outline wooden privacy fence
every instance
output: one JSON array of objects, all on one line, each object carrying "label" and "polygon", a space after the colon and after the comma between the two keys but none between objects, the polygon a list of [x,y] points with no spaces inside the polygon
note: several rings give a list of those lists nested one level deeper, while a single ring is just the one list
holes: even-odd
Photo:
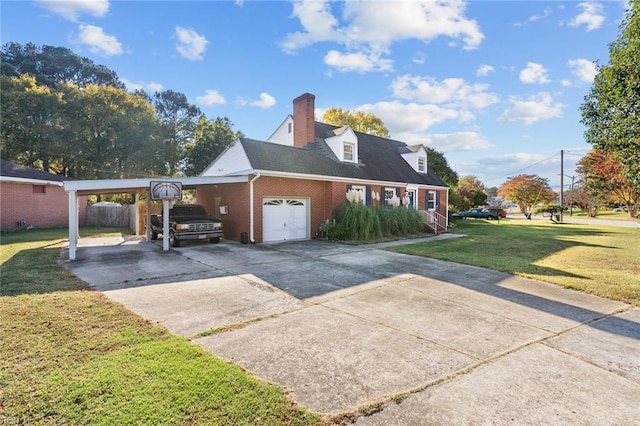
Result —
[{"label": "wooden privacy fence", "polygon": [[87,224],[93,226],[116,227],[127,227],[135,231],[135,205],[116,206],[87,206]]}]

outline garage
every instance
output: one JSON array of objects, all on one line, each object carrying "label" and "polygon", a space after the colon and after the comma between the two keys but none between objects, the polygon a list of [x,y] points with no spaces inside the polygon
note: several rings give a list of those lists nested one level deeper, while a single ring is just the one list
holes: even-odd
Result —
[{"label": "garage", "polygon": [[263,198],[263,241],[279,241],[309,238],[308,227],[308,210],[309,200],[296,198]]}]

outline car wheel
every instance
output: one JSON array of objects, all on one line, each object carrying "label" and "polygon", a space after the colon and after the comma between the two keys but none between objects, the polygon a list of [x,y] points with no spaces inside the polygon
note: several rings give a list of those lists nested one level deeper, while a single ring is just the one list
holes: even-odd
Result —
[{"label": "car wheel", "polygon": [[173,230],[170,230],[169,235],[169,242],[170,246],[175,247],[179,247],[180,245],[180,241],[179,239],[175,237],[175,234]]},{"label": "car wheel", "polygon": [[215,238],[211,238],[210,237],[209,242],[213,244],[219,243],[220,239],[220,237],[213,237]]}]

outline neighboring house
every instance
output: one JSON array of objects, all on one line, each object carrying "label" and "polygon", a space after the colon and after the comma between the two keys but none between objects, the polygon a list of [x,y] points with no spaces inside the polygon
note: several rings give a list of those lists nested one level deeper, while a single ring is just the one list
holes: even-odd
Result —
[{"label": "neighboring house", "polygon": [[[248,182],[219,185],[200,186],[197,190],[197,201],[223,218],[226,239],[239,240],[245,231],[252,241],[261,242],[316,238],[322,223],[331,219],[335,208],[346,202],[346,191],[361,191],[364,204],[370,205],[398,203],[398,198],[413,208],[423,211],[428,222],[440,232],[447,228],[448,186],[427,167],[427,153],[422,145],[410,146],[402,142],[353,131],[349,126],[339,127],[314,121],[314,95],[306,93],[293,100],[293,116],[289,115],[266,142],[241,137],[208,166],[199,176],[248,176]],[[375,200],[373,194],[380,194],[380,201]]]},{"label": "neighboring house", "polygon": [[[64,227],[68,225],[68,196],[63,187],[63,181],[70,178],[45,172],[34,168],[19,165],[0,159],[0,215],[1,223],[0,230],[4,232],[24,229],[28,227],[39,228]],[[86,208],[80,208],[80,223],[83,224],[85,220]],[[86,205],[86,197],[82,197],[85,203],[80,206]]]}]

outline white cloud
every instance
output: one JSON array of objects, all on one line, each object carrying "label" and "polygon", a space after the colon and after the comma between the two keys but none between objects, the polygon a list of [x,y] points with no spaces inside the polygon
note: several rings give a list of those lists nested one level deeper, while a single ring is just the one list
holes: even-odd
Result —
[{"label": "white cloud", "polygon": [[476,76],[477,76],[481,77],[486,76],[490,73],[495,71],[495,69],[493,66],[485,64],[481,64],[477,70],[476,71]]},{"label": "white cloud", "polygon": [[120,78],[125,85],[128,91],[142,90],[149,93],[153,93],[161,91],[163,89],[163,85],[158,83],[152,82],[145,82],[141,81],[133,82],[124,78]]},{"label": "white cloud", "polygon": [[355,109],[367,113],[371,113],[378,117],[384,122],[390,133],[394,135],[405,132],[416,132],[423,131],[434,125],[441,123],[448,120],[453,120],[463,118],[463,114],[453,109],[444,108],[434,105],[427,105],[412,103],[404,104],[397,101],[391,102],[381,102],[374,104],[366,104],[358,107]]},{"label": "white cloud", "polygon": [[405,134],[399,135],[398,139],[404,141],[410,145],[415,144],[423,144],[442,152],[455,152],[488,149],[494,147],[495,145],[486,140],[482,135],[476,132],[458,132],[447,134],[431,134],[427,135],[413,134]]},{"label": "white cloud", "polygon": [[566,79],[562,79],[561,81],[561,85],[564,87],[568,87],[572,85],[571,81]]},{"label": "white cloud", "polygon": [[533,15],[528,19],[530,22],[534,22],[548,17],[549,15],[550,17],[551,11],[552,11],[550,7],[546,7],[541,14],[537,14]]},{"label": "white cloud", "polygon": [[[346,0],[342,5],[342,22],[332,13],[332,6],[337,4],[331,1],[304,0],[294,2],[293,16],[299,20],[304,30],[288,34],[280,45],[288,54],[318,42],[334,42],[345,46],[347,53],[339,54],[334,50],[327,55],[331,60],[346,59],[353,61],[357,59],[366,68],[358,69],[350,65],[341,67],[350,70],[365,71],[387,69],[391,60],[380,60],[382,53],[389,53],[389,47],[395,42],[411,39],[421,40],[425,43],[442,36],[462,40],[464,49],[476,49],[480,44],[484,37],[476,21],[464,17],[465,3],[457,0],[427,1],[405,1],[365,2]],[[329,65],[335,65],[336,61],[329,61]]]},{"label": "white cloud", "polygon": [[95,17],[101,17],[107,14],[109,7],[109,0],[36,0],[36,3],[42,7],[63,17],[68,20],[76,22],[81,14],[88,14]]},{"label": "white cloud", "polygon": [[581,13],[577,15],[574,19],[570,21],[569,25],[573,27],[579,27],[581,24],[586,26],[587,31],[591,31],[600,28],[605,21],[605,17],[602,5],[597,2],[583,2],[578,4],[578,8],[582,9]]},{"label": "white cloud", "polygon": [[196,101],[201,105],[210,106],[218,104],[225,104],[226,101],[223,95],[216,90],[210,89],[211,90],[206,90],[204,95],[196,97]]},{"label": "white cloud", "polygon": [[536,63],[532,62],[528,62],[526,67],[520,73],[520,81],[525,84],[532,84],[534,83],[545,84],[550,82],[547,71],[543,65]]},{"label": "white cloud", "polygon": [[178,39],[178,43],[176,46],[176,50],[185,58],[191,60],[202,60],[206,47],[209,42],[203,35],[197,33],[196,30],[184,28],[177,26],[175,30],[175,34]]},{"label": "white cloud", "polygon": [[381,71],[388,71],[392,69],[393,60],[383,59],[376,53],[368,55],[364,52],[350,53],[344,54],[331,49],[324,58],[324,63],[338,70],[338,71],[347,72],[353,71],[358,72]]},{"label": "white cloud", "polygon": [[402,99],[426,103],[444,104],[448,106],[476,109],[483,109],[499,101],[499,99],[495,94],[488,92],[489,85],[485,84],[469,84],[464,79],[458,78],[448,78],[438,81],[429,77],[421,77],[408,75],[404,75],[397,78],[392,82],[391,87],[393,96]]},{"label": "white cloud", "polygon": [[241,98],[236,101],[237,104],[241,106],[245,106],[247,105],[261,108],[266,109],[273,107],[276,103],[276,99],[272,96],[264,92],[259,95],[259,100],[252,101]]},{"label": "white cloud", "polygon": [[113,36],[104,33],[104,30],[100,27],[92,25],[85,25],[81,24],[79,27],[79,37],[78,35],[79,42],[88,46],[90,51],[95,54],[99,54],[109,56],[121,55],[123,52],[122,44]]},{"label": "white cloud", "polygon": [[273,107],[276,103],[276,99],[272,96],[267,93],[264,92],[259,95],[259,100],[251,102],[250,104],[251,106],[255,106],[263,109],[267,109]]},{"label": "white cloud", "polygon": [[542,92],[531,96],[525,100],[513,96],[509,101],[512,106],[505,110],[502,115],[498,118],[498,123],[521,123],[527,125],[543,120],[560,117],[562,116],[565,105],[553,101],[552,95],[546,92]]},{"label": "white cloud", "polygon": [[586,59],[572,59],[567,62],[568,67],[572,68],[572,74],[576,76],[581,82],[586,83],[592,83],[597,73],[597,68],[595,63]]}]

